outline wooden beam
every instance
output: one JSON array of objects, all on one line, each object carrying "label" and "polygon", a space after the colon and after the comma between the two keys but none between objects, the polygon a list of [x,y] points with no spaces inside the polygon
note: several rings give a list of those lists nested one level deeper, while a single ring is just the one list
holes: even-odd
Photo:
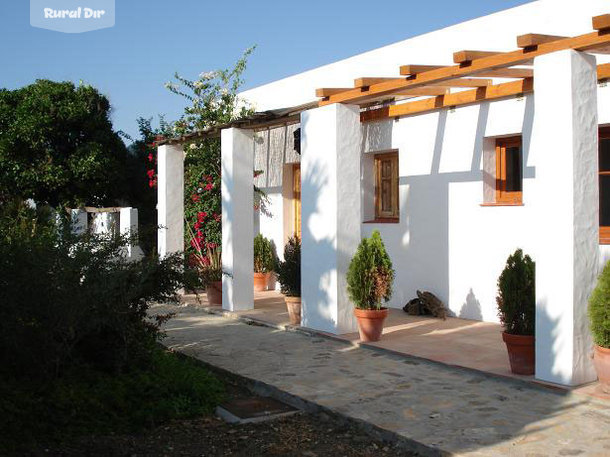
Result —
[{"label": "wooden beam", "polygon": [[414,75],[425,72],[442,68],[446,68],[446,66],[436,65],[415,65],[409,64],[411,65],[402,65],[400,68],[400,74],[405,76]]},{"label": "wooden beam", "polygon": [[459,79],[454,79],[437,82],[433,82],[428,85],[430,86],[453,87],[483,87],[488,86],[492,84],[492,79],[470,78],[457,78]]},{"label": "wooden beam", "polygon": [[362,77],[354,80],[354,87],[358,88],[361,87],[365,87],[382,82],[385,82],[397,79],[405,79],[403,78],[380,77]]},{"label": "wooden beam", "polygon": [[573,49],[579,51],[591,51],[610,46],[610,33],[595,32],[542,44],[535,49],[530,51],[521,49],[510,52],[502,53],[474,60],[467,66],[459,65],[444,67],[417,74],[408,79],[391,81],[371,85],[364,94],[360,89],[353,89],[330,96],[327,100],[320,101],[320,106],[335,103],[358,103],[372,97],[387,95],[400,90],[428,85],[433,82],[438,82],[461,77],[476,75],[481,72],[523,64],[538,56],[566,49]]},{"label": "wooden beam", "polygon": [[[533,77],[533,70],[526,68],[500,68],[486,71],[478,72],[477,76],[481,77],[502,78],[524,78]],[[450,68],[450,66],[428,65],[404,65],[400,67],[400,74],[404,76],[416,75],[423,72],[433,70],[444,68]]]},{"label": "wooden beam", "polygon": [[365,111],[361,113],[361,122],[367,122],[388,118],[417,114],[444,108],[460,106],[486,101],[495,100],[532,92],[533,90],[533,79],[527,77],[527,79],[483,87],[471,90],[459,92],[412,102],[397,105],[393,105],[376,110]]},{"label": "wooden beam", "polygon": [[517,37],[517,46],[520,48],[530,48],[541,44],[556,41],[567,37],[563,36],[548,35],[531,33],[527,34],[521,35]]},{"label": "wooden beam", "polygon": [[607,14],[598,16],[592,18],[592,26],[594,30],[605,30],[610,29],[610,14]]},{"label": "wooden beam", "polygon": [[601,64],[597,66],[597,73],[598,81],[603,81],[609,79],[610,79],[610,63],[606,63],[608,64]]},{"label": "wooden beam", "polygon": [[454,63],[461,64],[472,61],[473,60],[497,55],[499,52],[482,51],[468,50],[464,50],[453,53],[453,59]]},{"label": "wooden beam", "polygon": [[345,91],[351,90],[351,88],[319,88],[317,89],[316,90],[316,97],[329,97],[333,95],[341,93]]}]

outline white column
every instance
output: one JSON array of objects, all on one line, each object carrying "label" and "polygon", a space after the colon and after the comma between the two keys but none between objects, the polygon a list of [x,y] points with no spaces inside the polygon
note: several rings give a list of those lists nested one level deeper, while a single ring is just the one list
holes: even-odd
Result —
[{"label": "white column", "polygon": [[222,263],[224,275],[222,280],[223,298],[223,308],[232,311],[250,309],[254,309],[253,274],[254,204],[253,197],[254,144],[252,131],[232,128],[222,130],[221,135],[222,159],[222,188]]},{"label": "white column", "polygon": [[140,260],[143,256],[143,252],[137,243],[138,229],[138,211],[136,208],[128,207],[120,208],[120,217],[119,222],[121,235],[126,236],[129,240],[126,249],[126,256],[131,260]]},{"label": "white column", "polygon": [[339,104],[334,104],[301,113],[301,124],[302,268],[302,326],[337,334],[349,333],[357,329],[353,308],[346,291],[346,273],[351,259],[360,241],[361,229],[360,171],[361,137],[359,107]]},{"label": "white column", "polygon": [[537,219],[533,221],[532,230],[537,230],[538,242],[534,253],[536,264],[536,379],[571,386],[594,380],[596,376],[589,355],[592,348],[587,316],[587,302],[596,280],[598,260],[598,140],[596,60],[594,56],[574,51],[566,50],[536,58],[534,65],[534,88],[535,110],[530,153],[535,165],[535,190],[530,201],[524,194],[524,203],[533,205]]},{"label": "white column", "polygon": [[79,209],[70,209],[71,217],[71,225],[72,233],[76,235],[82,235],[87,232],[88,226],[87,213],[85,210],[79,208]]},{"label": "white column", "polygon": [[158,215],[158,253],[162,257],[175,252],[183,252],[184,248],[184,153],[181,145],[166,144],[158,147],[157,175],[158,195],[157,211]]}]

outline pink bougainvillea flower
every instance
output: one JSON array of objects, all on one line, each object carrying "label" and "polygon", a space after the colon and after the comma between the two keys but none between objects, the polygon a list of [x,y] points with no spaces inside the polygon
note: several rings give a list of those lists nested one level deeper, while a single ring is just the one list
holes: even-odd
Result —
[{"label": "pink bougainvillea flower", "polygon": [[201,228],[201,224],[199,221],[195,223],[193,227],[195,230],[199,230]]},{"label": "pink bougainvillea flower", "polygon": [[213,184],[212,183],[208,183],[205,187],[205,190],[209,191],[210,190],[213,188]]},{"label": "pink bougainvillea flower", "polygon": [[152,187],[150,188],[154,187],[155,183],[154,180],[149,180],[149,187]]},{"label": "pink bougainvillea flower", "polygon": [[153,162],[154,158],[153,154],[151,152],[150,154],[149,152],[148,157],[149,162]]},{"label": "pink bougainvillea flower", "polygon": [[212,176],[207,176],[206,179],[208,183],[211,183],[213,180]]},{"label": "pink bougainvillea flower", "polygon": [[217,246],[217,244],[213,242],[209,242],[207,245],[207,247],[211,249],[215,249]]},{"label": "pink bougainvillea flower", "polygon": [[216,222],[219,222],[221,219],[221,215],[216,213],[213,213],[213,217]]},{"label": "pink bougainvillea flower", "polygon": [[191,196],[193,202],[199,202],[200,200],[200,196],[197,194],[193,194],[192,197]]}]

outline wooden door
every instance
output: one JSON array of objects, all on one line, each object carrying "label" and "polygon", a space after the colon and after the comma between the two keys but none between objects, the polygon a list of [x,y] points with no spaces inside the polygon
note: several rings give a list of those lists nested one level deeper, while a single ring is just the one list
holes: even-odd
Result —
[{"label": "wooden door", "polygon": [[301,238],[301,175],[300,164],[295,164],[293,170],[293,212],[294,216],[293,225],[294,230],[293,231],[295,235]]}]

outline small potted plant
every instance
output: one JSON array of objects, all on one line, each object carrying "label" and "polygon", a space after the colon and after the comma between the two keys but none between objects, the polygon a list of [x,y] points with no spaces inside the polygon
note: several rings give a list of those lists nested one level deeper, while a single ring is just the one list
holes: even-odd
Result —
[{"label": "small potted plant", "polygon": [[263,291],[268,290],[270,278],[274,272],[275,266],[275,259],[271,242],[261,234],[258,234],[254,239],[254,282],[253,286],[255,291]]},{"label": "small potted plant", "polygon": [[289,315],[291,324],[300,326],[301,320],[301,246],[299,237],[291,237],[288,241],[284,249],[284,262],[278,262],[277,273],[280,284]]},{"label": "small potted plant", "polygon": [[591,330],[595,346],[594,349],[594,364],[602,390],[606,393],[610,393],[610,263],[608,263],[599,277],[597,284],[589,299],[588,310]]},{"label": "small potted plant", "polygon": [[383,323],[388,314],[388,309],[382,306],[382,301],[386,302],[391,298],[394,273],[391,261],[387,253],[379,232],[375,229],[370,238],[363,238],[349,265],[347,276],[347,288],[348,294],[355,307],[354,312],[358,322],[360,339],[365,342],[379,341],[383,330]]},{"label": "small potted plant", "polygon": [[505,267],[498,280],[498,295],[496,299],[499,318],[504,328],[502,335],[507,348],[511,370],[514,374],[531,375],[535,373],[535,263],[528,255],[524,255],[522,249],[517,249],[514,254],[509,256]]}]

